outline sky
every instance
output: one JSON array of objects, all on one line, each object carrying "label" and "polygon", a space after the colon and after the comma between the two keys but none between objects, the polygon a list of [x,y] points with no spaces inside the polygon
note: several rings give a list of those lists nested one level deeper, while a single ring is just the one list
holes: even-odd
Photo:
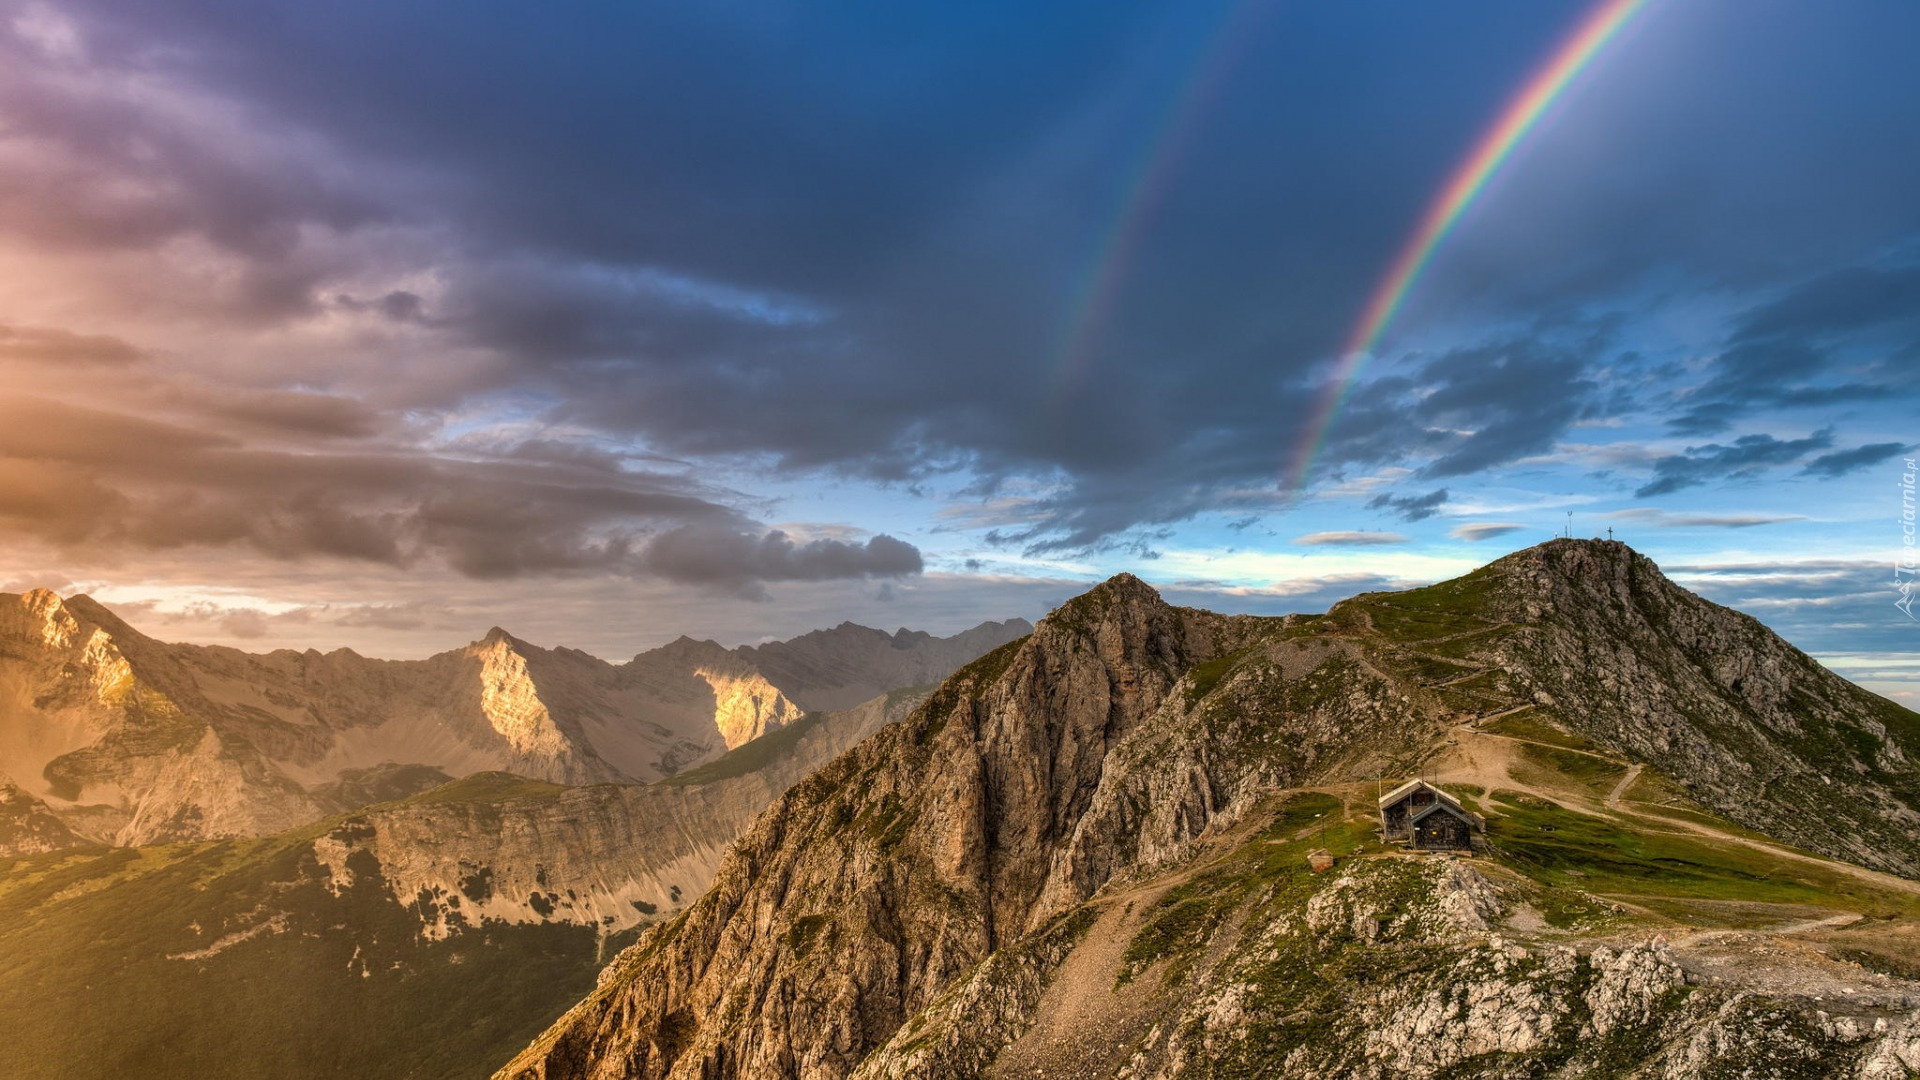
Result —
[{"label": "sky", "polygon": [[[1134,571],[1179,603],[1258,613],[1319,610],[1347,594],[1440,581],[1561,531],[1623,538],[1691,589],[1754,614],[1843,674],[1912,703],[1920,689],[1919,624],[1898,607],[1903,471],[1920,438],[1920,140],[1920,6],[1864,0],[1808,5],[1781,0],[1048,2],[888,5],[756,0],[693,4],[0,1],[0,588],[90,592],[165,639],[417,656],[469,642],[497,623],[530,640],[620,658],[686,633],[741,644],[848,621],[950,633],[989,618],[1032,617],[1117,571]],[[1515,102],[1602,10],[1633,8],[1555,94],[1459,211],[1376,334],[1367,315],[1431,212]]]}]

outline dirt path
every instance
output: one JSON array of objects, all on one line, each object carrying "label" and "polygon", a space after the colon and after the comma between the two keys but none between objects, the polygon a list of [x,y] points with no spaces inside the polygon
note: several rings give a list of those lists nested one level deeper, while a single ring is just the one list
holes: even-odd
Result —
[{"label": "dirt path", "polygon": [[1123,1067],[1163,1012],[1160,970],[1150,969],[1123,986],[1117,985],[1128,948],[1159,899],[1237,850],[1272,820],[1268,806],[1248,812],[1240,822],[1208,841],[1180,868],[1094,900],[1101,913],[1081,941],[1068,955],[1041,995],[1034,1026],[998,1054],[983,1076],[1004,1080],[1016,1078],[1113,1075]]},{"label": "dirt path", "polygon": [[[1490,793],[1499,788],[1547,800],[1571,811],[1601,818],[1610,814],[1632,818],[1636,828],[1676,835],[1691,835],[1711,839],[1719,843],[1736,844],[1793,862],[1820,866],[1875,885],[1881,889],[1920,896],[1920,882],[1864,868],[1844,861],[1803,853],[1782,845],[1739,835],[1707,824],[1670,817],[1633,807],[1622,798],[1644,769],[1644,765],[1627,765],[1627,772],[1602,801],[1562,788],[1546,788],[1514,778],[1515,747],[1532,741],[1462,727],[1455,730],[1451,744],[1429,764],[1427,776],[1436,782],[1476,784]],[[1587,752],[1555,747],[1572,753]],[[1587,754],[1607,760],[1605,755]]]},{"label": "dirt path", "polygon": [[1476,717],[1472,722],[1476,726],[1481,725],[1488,721],[1494,720],[1526,710],[1534,707],[1532,703],[1522,703]]},{"label": "dirt path", "polygon": [[1610,810],[1621,811],[1621,799],[1624,794],[1640,776],[1645,766],[1637,763],[1629,766],[1626,772],[1605,798],[1605,805]]},{"label": "dirt path", "polygon": [[1406,644],[1415,647],[1436,644],[1490,632],[1514,625],[1508,622],[1493,622],[1477,628],[1432,638],[1417,640]]},{"label": "dirt path", "polygon": [[[1205,841],[1177,868],[1089,901],[1101,910],[1097,919],[1050,980],[1036,1008],[1036,1024],[998,1054],[983,1076],[997,1080],[1071,1076],[1110,1076],[1119,1072],[1168,1009],[1160,966],[1150,968],[1122,987],[1118,983],[1127,950],[1157,903],[1166,894],[1229,858],[1273,822],[1274,809],[1300,792],[1319,791],[1342,798],[1343,812],[1351,812],[1356,793],[1352,784],[1341,787],[1287,789],[1274,800],[1251,810],[1232,826]],[[1219,935],[1224,942],[1238,936],[1237,924]],[[1305,825],[1295,839],[1319,826]],[[1203,966],[1219,961],[1215,954],[1201,962]]]},{"label": "dirt path", "polygon": [[[1701,823],[1667,817],[1622,805],[1617,812],[1642,822],[1659,824],[1668,834],[1691,834],[1710,838],[1720,842],[1740,845],[1791,861],[1819,866],[1865,881],[1882,889],[1920,896],[1920,882],[1872,870],[1836,859],[1804,853],[1781,845],[1735,834]],[[1556,798],[1565,808],[1590,813]]]},{"label": "dirt path", "polygon": [[1865,916],[1855,913],[1844,913],[1819,918],[1795,921],[1776,926],[1747,929],[1703,929],[1671,936],[1668,943],[1675,948],[1690,948],[1713,942],[1737,938],[1758,933],[1773,935],[1789,935],[1804,934],[1820,930],[1842,928],[1863,920]]},{"label": "dirt path", "polygon": [[1174,883],[1158,882],[1151,887],[1114,897],[1077,947],[1070,953],[1040,998],[1035,1025],[998,1055],[985,1075],[993,1079],[1077,1075],[1113,1075],[1123,1066],[1141,1037],[1151,1028],[1155,1013],[1151,999],[1158,980],[1149,976],[1116,988],[1126,949],[1155,901]]}]

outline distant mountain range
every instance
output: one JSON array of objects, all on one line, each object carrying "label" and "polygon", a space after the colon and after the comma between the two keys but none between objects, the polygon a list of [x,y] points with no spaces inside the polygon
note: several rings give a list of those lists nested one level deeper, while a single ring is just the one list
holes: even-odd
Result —
[{"label": "distant mountain range", "polygon": [[142,634],[88,596],[62,598],[45,591],[0,595],[0,853],[32,853],[86,842],[125,845],[272,834],[360,805],[401,797],[470,774],[496,770],[558,784],[641,783],[669,777],[818,711],[845,709],[899,687],[934,683],[971,658],[1031,631],[1024,620],[986,624],[946,639],[904,629],[890,634],[849,623],[784,642],[732,649],[684,637],[617,666],[577,650],[538,648],[496,628],[470,646],[417,661],[376,661],[347,650],[249,654],[232,648],[162,643]]}]

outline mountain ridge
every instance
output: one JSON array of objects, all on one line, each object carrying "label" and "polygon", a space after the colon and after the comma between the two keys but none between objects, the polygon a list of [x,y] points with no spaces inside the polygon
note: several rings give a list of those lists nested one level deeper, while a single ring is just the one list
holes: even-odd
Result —
[{"label": "mountain ridge", "polygon": [[90,597],[62,598],[41,590],[0,597],[0,769],[45,813],[61,819],[83,840],[127,844],[274,833],[337,809],[377,773],[374,795],[404,795],[403,785],[498,769],[564,784],[652,781],[673,774],[798,720],[809,708],[832,712],[901,686],[934,682],[984,643],[1026,632],[1024,622],[992,623],[880,657],[831,633],[789,653],[810,659],[770,678],[754,666],[752,651],[664,646],[617,666],[574,649],[537,647],[496,626],[470,645],[411,662],[371,659],[346,650],[252,654],[225,647],[163,643],[146,636]]},{"label": "mountain ridge", "polygon": [[[1125,574],[1058,608],[1026,638],[959,670],[915,714],[868,739],[778,799],[738,842],[705,898],[616,957],[591,994],[497,1075],[505,1078],[972,1077],[1036,1024],[1046,988],[1099,928],[1130,924],[1113,955],[1191,955],[1196,984],[1162,983],[1146,1016],[1188,1017],[1170,1026],[1143,1019],[1118,1067],[1125,1076],[1508,1075],[1498,1069],[1627,1052],[1643,1036],[1673,1077],[1698,1074],[1692,1040],[1718,1038],[1744,1055],[1792,1052],[1890,1077],[1880,1064],[1920,1048],[1920,1014],[1819,1027],[1812,996],[1781,999],[1767,1022],[1731,990],[1678,1000],[1682,964],[1635,932],[1620,902],[1584,893],[1553,861],[1576,838],[1588,872],[1617,865],[1662,884],[1681,865],[1681,897],[1715,888],[1786,897],[1821,896],[1820,886],[1765,886],[1801,869],[1742,870],[1734,827],[1673,797],[1627,814],[1638,777],[1680,785],[1711,800],[1725,763],[1668,756],[1669,778],[1617,755],[1645,743],[1644,731],[1739,722],[1748,746],[1836,789],[1782,788],[1787,814],[1735,816],[1763,825],[1827,813],[1870,790],[1912,811],[1899,788],[1821,770],[1763,697],[1686,674],[1685,641],[1721,641],[1728,670],[1770,670],[1828,708],[1798,722],[1836,732],[1881,732],[1905,756],[1909,731],[1880,723],[1883,704],[1771,637],[1755,644],[1726,610],[1643,587],[1615,624],[1557,616],[1550,600],[1653,567],[1623,545],[1559,540],[1426,590],[1358,597],[1321,616],[1256,619],[1175,608]],[[1487,777],[1514,789],[1476,788],[1502,839],[1486,874],[1435,879],[1425,863],[1370,846],[1368,818],[1336,798],[1330,835],[1359,861],[1332,879],[1308,874],[1303,846],[1329,810],[1290,819],[1284,807],[1329,789],[1352,801],[1378,777],[1409,775],[1472,747],[1507,753],[1513,764]],[[1582,1043],[1577,1015],[1530,993],[1503,932],[1535,935],[1570,987],[1608,987]],[[1382,1018],[1430,1007],[1366,973],[1395,970],[1370,943],[1403,939],[1435,965],[1403,976],[1459,1024],[1410,1042]],[[1572,655],[1604,656],[1631,706],[1624,724],[1593,700],[1570,711],[1551,690]],[[1339,981],[1298,984],[1264,957],[1270,947],[1361,965]],[[1294,1027],[1315,1009],[1346,1014],[1365,1040],[1304,1039]],[[1833,828],[1802,828],[1787,838],[1839,854],[1868,855]],[[1629,936],[1581,950],[1538,911],[1569,922]],[[1141,916],[1100,905],[1103,894],[1156,880]],[[1911,883],[1869,886],[1861,904],[1913,911]],[[1880,867],[1906,869],[1920,841],[1881,833]],[[1234,873],[1182,871],[1206,846],[1225,844]],[[1514,1003],[1507,1011],[1465,1012],[1463,993]],[[1768,867],[1801,867],[1789,849],[1763,846]],[[1088,991],[1098,997],[1130,985],[1126,967]],[[1069,1054],[1061,1075],[1103,1075]],[[1676,853],[1661,860],[1635,854],[1651,844]],[[1326,907],[1302,924],[1299,903]],[[1230,1048],[1230,1071],[1206,1064]],[[1656,634],[1649,620],[1688,629]],[[1898,986],[1872,1000],[1901,1002]]]}]

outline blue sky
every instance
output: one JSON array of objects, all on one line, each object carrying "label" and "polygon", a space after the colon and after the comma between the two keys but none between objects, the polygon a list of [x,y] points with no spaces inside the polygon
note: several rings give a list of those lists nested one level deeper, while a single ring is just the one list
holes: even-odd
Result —
[{"label": "blue sky", "polygon": [[113,3],[0,4],[0,538],[12,585],[93,590],[165,637],[414,655],[462,643],[497,622],[535,640],[619,656],[686,633],[745,642],[847,620],[945,630],[1047,607],[1119,569],[1137,572],[1182,602],[1245,611],[1313,610],[1354,591],[1435,581],[1557,532],[1616,532],[1689,586],[1751,612],[1849,675],[1910,699],[1915,623],[1894,607],[1901,463],[1913,450],[1920,312],[1920,74],[1908,57],[1920,8],[1892,3],[1653,0],[1563,94],[1450,233],[1369,360],[1299,491],[1284,483],[1344,341],[1429,203],[1503,107],[1589,11],[1591,3],[799,4]]}]

